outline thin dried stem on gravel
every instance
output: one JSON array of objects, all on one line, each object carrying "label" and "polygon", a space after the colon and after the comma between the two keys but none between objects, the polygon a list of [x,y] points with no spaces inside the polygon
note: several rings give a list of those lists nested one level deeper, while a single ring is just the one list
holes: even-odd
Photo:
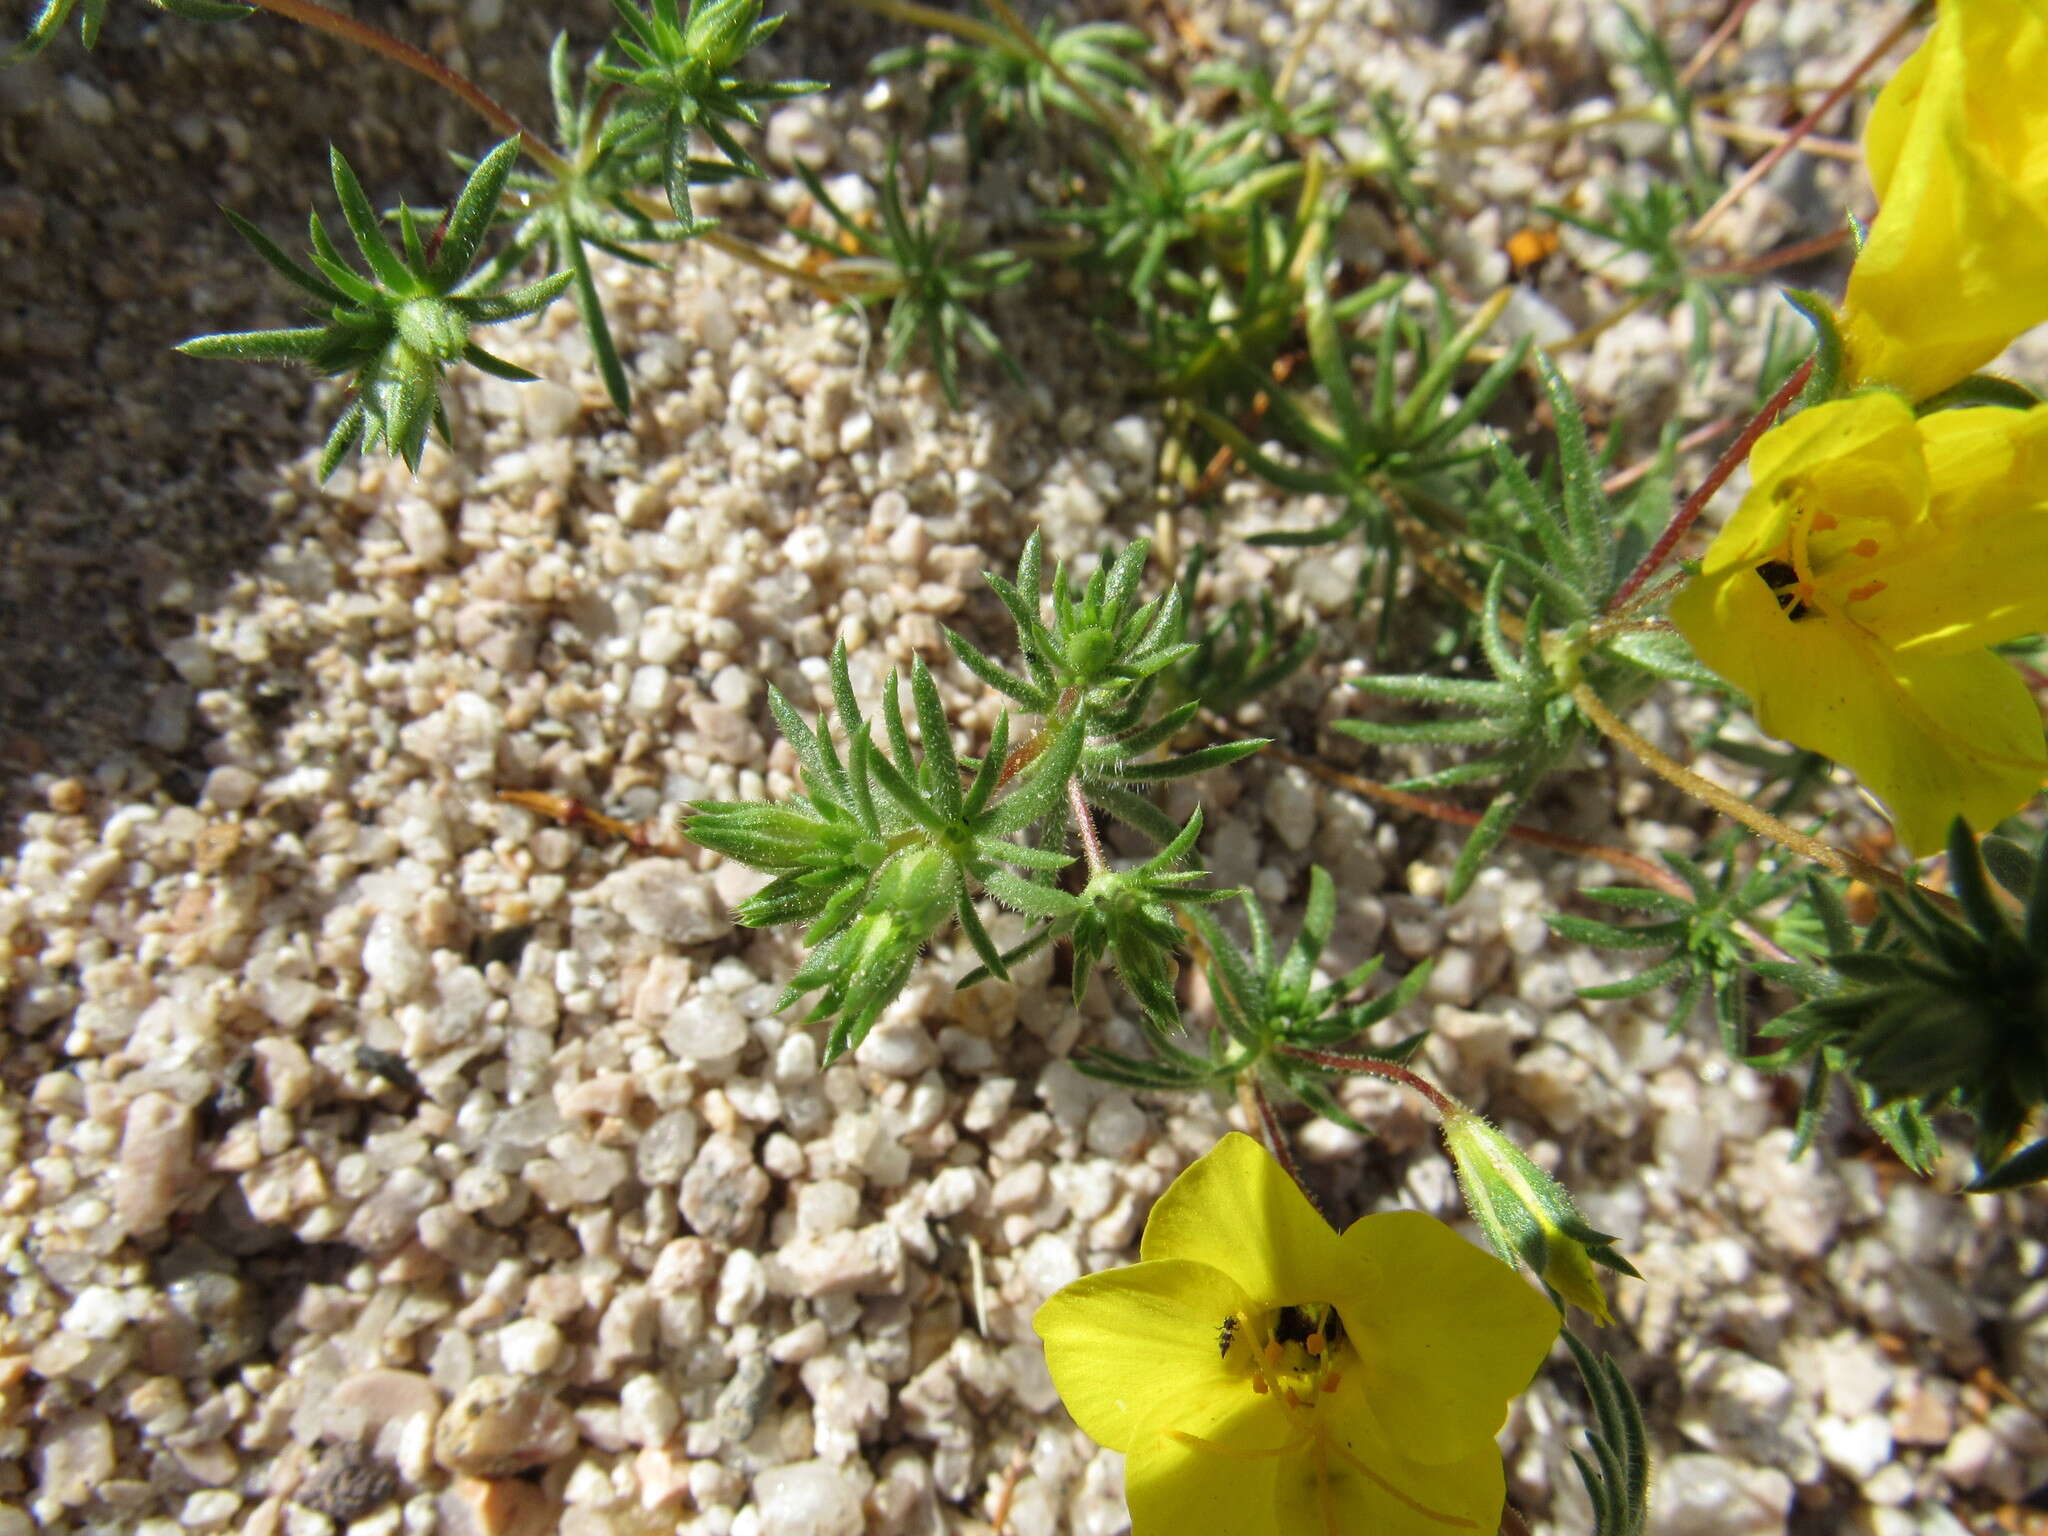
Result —
[{"label": "thin dried stem on gravel", "polygon": [[[1679,439],[1675,446],[1677,452],[1686,453],[1704,446],[1715,438],[1738,427],[1738,419],[1729,417],[1722,417],[1702,425]],[[1653,455],[1614,473],[1602,482],[1602,489],[1611,496],[1635,484],[1655,469],[1659,456]]]},{"label": "thin dried stem on gravel", "polygon": [[[1483,819],[1478,812],[1372,780],[1274,744],[1264,749],[1263,754],[1364,798],[1455,826],[1474,827]],[[1645,884],[1675,896],[1690,897],[1690,888],[1669,868],[1629,850],[1582,840],[1523,823],[1511,823],[1504,833],[1509,839],[1550,851],[1602,862],[1636,877]],[[1752,925],[1737,923],[1734,930],[1766,959],[1789,960],[1791,956]],[[1203,720],[1224,739],[1231,739],[1226,724],[1207,714]]]},{"label": "thin dried stem on gravel", "polygon": [[559,174],[568,164],[552,146],[477,84],[424,51],[377,27],[309,0],[247,0],[252,5],[376,53],[428,79],[461,100],[505,137],[518,137],[525,152],[551,172]]},{"label": "thin dried stem on gravel", "polygon": [[1756,276],[1780,267],[1814,259],[1838,249],[1850,240],[1850,230],[1846,227],[1797,242],[1760,255],[1714,266],[1695,269],[1698,275],[1703,277],[1726,276]]},{"label": "thin dried stem on gravel", "polygon": [[1737,0],[1715,30],[1679,74],[1678,82],[1681,87],[1689,87],[1711,63],[1716,54],[1734,37],[1756,0]]},{"label": "thin dried stem on gravel", "polygon": [[[673,827],[659,828],[651,821],[632,823],[601,813],[573,797],[532,790],[498,790],[494,798],[567,827],[587,828],[609,839],[625,842],[636,851],[664,857],[683,857],[700,846]],[[663,832],[681,841],[671,842],[664,839]]]},{"label": "thin dried stem on gravel", "polygon": [[1833,110],[1918,22],[1932,0],[1925,0],[1910,7],[1850,69],[1821,102],[1787,132],[1785,139],[1764,155],[1741,176],[1689,227],[1685,237],[1688,243],[1696,242],[1704,232],[1759,182]]},{"label": "thin dried stem on gravel", "polygon": [[1800,138],[1794,138],[1794,130],[1774,127],[1764,124],[1749,124],[1717,115],[1702,113],[1696,118],[1700,126],[1722,138],[1737,142],[1761,143],[1774,146],[1792,146],[1810,154],[1847,161],[1860,160],[1861,152],[1858,146],[1849,142],[1810,134]]}]

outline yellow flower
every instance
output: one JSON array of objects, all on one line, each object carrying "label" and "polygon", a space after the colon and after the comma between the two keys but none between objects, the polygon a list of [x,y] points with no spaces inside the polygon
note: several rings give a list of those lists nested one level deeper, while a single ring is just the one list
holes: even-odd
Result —
[{"label": "yellow flower", "polygon": [[1932,396],[1993,359],[2016,337],[2048,317],[2048,88],[2048,0],[1942,0],[1931,33],[1882,91],[1865,131],[1864,152],[1881,208],[1848,280],[1843,319],[1847,382],[1888,384],[1916,400]]},{"label": "yellow flower", "polygon": [[1670,616],[1707,666],[1749,694],[1761,729],[1846,764],[1886,803],[1908,848],[1922,854],[1940,846],[1956,814],[1982,829],[2021,808],[2048,773],[2040,714],[2023,678],[1986,647],[2048,628],[2048,408],[1943,410],[1918,419],[1899,395],[1875,391],[1813,408],[1762,436],[1750,458],[1754,486],[1708,551],[1699,574],[1675,599]]},{"label": "yellow flower", "polygon": [[1049,1299],[1035,1317],[1054,1382],[1078,1425],[1101,1445],[1126,1453],[1126,1489],[1134,1536],[1337,1536],[1443,1536],[1459,1530],[1494,1536],[1505,1497],[1501,1459],[1494,1442],[1510,1398],[1527,1386],[1559,1330],[1558,1312],[1502,1263],[1418,1212],[1365,1216],[1340,1235],[1326,1224],[1283,1170],[1250,1138],[1233,1133],[1183,1173],[1158,1201],[1147,1224],[1138,1265],[1082,1278]]}]

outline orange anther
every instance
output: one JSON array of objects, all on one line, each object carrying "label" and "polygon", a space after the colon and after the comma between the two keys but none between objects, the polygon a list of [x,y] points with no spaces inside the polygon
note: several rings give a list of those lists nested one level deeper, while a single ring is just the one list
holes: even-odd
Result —
[{"label": "orange anther", "polygon": [[1865,559],[1873,558],[1878,552],[1880,547],[1878,541],[1867,537],[1857,542],[1852,551],[1858,556]]},{"label": "orange anther", "polygon": [[1305,1350],[1312,1356],[1321,1355],[1326,1346],[1326,1341],[1323,1334],[1319,1330],[1310,1333],[1304,1342]]},{"label": "orange anther", "polygon": [[1319,1382],[1318,1390],[1322,1392],[1335,1392],[1341,1384],[1343,1378],[1339,1372],[1330,1371],[1323,1374]]},{"label": "orange anther", "polygon": [[1276,1340],[1267,1342],[1263,1354],[1264,1365],[1269,1369],[1277,1369],[1284,1360],[1284,1352],[1280,1343]]},{"label": "orange anther", "polygon": [[1832,514],[1823,512],[1815,515],[1812,521],[1812,531],[1821,532],[1835,530],[1839,525],[1838,519]]},{"label": "orange anther", "polygon": [[1268,1383],[1263,1376],[1253,1377],[1252,1386],[1256,1395],[1266,1395],[1270,1389]]},{"label": "orange anther", "polygon": [[1295,1390],[1289,1386],[1284,1393],[1285,1399],[1289,1406],[1298,1409],[1303,1406],[1301,1400]]},{"label": "orange anther", "polygon": [[1882,580],[1875,580],[1864,585],[1851,590],[1848,594],[1849,601],[1854,602],[1866,601],[1886,589],[1888,584]]}]

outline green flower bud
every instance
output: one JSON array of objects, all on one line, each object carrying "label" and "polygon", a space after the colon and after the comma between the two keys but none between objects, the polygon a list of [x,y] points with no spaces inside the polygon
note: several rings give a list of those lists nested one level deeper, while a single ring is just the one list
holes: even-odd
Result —
[{"label": "green flower bud", "polygon": [[1590,1227],[1579,1214],[1566,1190],[1481,1116],[1461,1106],[1446,1115],[1441,1129],[1469,1210],[1494,1249],[1510,1263],[1526,1263],[1558,1298],[1589,1313],[1602,1326],[1612,1322],[1607,1300],[1592,1267],[1597,1264],[1638,1279],[1637,1271],[1611,1249],[1613,1238]]}]

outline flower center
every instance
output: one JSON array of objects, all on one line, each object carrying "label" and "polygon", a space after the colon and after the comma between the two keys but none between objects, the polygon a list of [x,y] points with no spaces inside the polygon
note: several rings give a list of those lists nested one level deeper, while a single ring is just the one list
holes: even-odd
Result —
[{"label": "flower center", "polygon": [[[1796,622],[1815,617],[1848,617],[1845,611],[1850,605],[1868,602],[1887,589],[1888,583],[1875,572],[1890,562],[1880,559],[1886,545],[1872,519],[1850,519],[1862,526],[1846,531],[1837,515],[1798,508],[1784,544],[1777,553],[1753,567],[1789,620]],[[1779,500],[1796,500],[1797,487],[1788,483],[1777,490]]]},{"label": "flower center", "polygon": [[1283,1410],[1289,1435],[1280,1445],[1257,1449],[1228,1446],[1180,1431],[1168,1431],[1178,1442],[1226,1459],[1256,1460],[1301,1455],[1308,1461],[1320,1514],[1321,1536],[1337,1536],[1346,1528],[1338,1504],[1339,1477],[1355,1474],[1429,1522],[1451,1529],[1472,1529],[1472,1520],[1435,1509],[1396,1485],[1348,1449],[1338,1427],[1316,1413],[1320,1403],[1343,1387],[1346,1369],[1355,1352],[1336,1307],[1326,1303],[1303,1303],[1257,1312],[1236,1312],[1220,1321],[1216,1339],[1226,1370],[1245,1379],[1254,1394]]},{"label": "flower center", "polygon": [[1271,1396],[1292,1410],[1312,1409],[1318,1395],[1337,1390],[1343,1380],[1341,1363],[1350,1353],[1341,1318],[1331,1304],[1311,1303],[1283,1307],[1259,1314],[1236,1314],[1224,1320],[1219,1330],[1219,1347],[1226,1364],[1247,1377],[1254,1394]]}]

